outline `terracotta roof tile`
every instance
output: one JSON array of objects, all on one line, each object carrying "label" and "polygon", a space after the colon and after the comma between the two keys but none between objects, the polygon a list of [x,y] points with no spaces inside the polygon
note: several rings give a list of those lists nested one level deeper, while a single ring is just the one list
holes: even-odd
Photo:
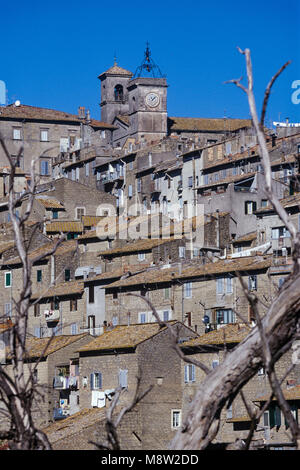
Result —
[{"label": "terracotta roof tile", "polygon": [[[106,332],[80,349],[79,352],[92,351],[97,351],[114,349],[135,348],[137,345],[154,336],[165,328],[161,328],[159,324],[156,322],[154,323],[135,324],[128,326],[117,326],[111,330]],[[168,323],[172,324],[175,323],[174,321]]]},{"label": "terracotta roof tile", "polygon": [[63,297],[71,295],[81,295],[84,291],[84,284],[82,280],[70,281],[55,285],[50,287],[42,292],[33,293],[30,300],[42,299],[46,299],[56,297]]},{"label": "terracotta roof tile", "polygon": [[197,265],[184,268],[183,267],[180,273],[178,266],[163,269],[155,267],[156,268],[151,268],[139,274],[134,275],[125,279],[120,280],[108,285],[107,288],[126,287],[136,285],[153,284],[171,282],[177,279],[184,279],[201,278],[226,273],[259,271],[268,269],[272,265],[273,261],[272,256],[256,256],[232,259],[228,259],[202,265],[201,266]]},{"label": "terracotta roof tile", "polygon": [[[73,251],[75,252],[77,248],[77,241],[75,240],[69,240],[62,242],[56,249],[56,250],[54,254],[55,256],[63,254],[68,252]],[[56,241],[52,241],[50,242],[45,244],[36,249],[31,251],[28,256],[31,260],[43,254],[44,253],[46,253],[55,247]],[[12,265],[19,264],[21,261],[19,257],[15,257],[10,259],[4,260],[6,261],[2,264],[8,265]]]},{"label": "terracotta roof tile", "polygon": [[250,242],[251,241],[256,240],[257,236],[257,234],[256,232],[253,232],[246,234],[235,239],[231,242],[234,244],[246,242]]},{"label": "terracotta roof tile", "polygon": [[25,357],[30,358],[47,357],[48,355],[53,353],[79,340],[88,335],[88,333],[83,333],[78,335],[61,335],[52,337],[42,338],[35,338],[31,337],[26,339],[26,349],[27,353]]},{"label": "terracotta roof tile", "polygon": [[52,209],[64,209],[64,208],[63,204],[58,201],[58,200],[51,198],[36,197],[37,202],[41,204],[46,208]]},{"label": "terracotta roof tile", "polygon": [[[53,121],[72,122],[78,124],[80,124],[83,120],[79,118],[79,116],[65,112],[51,109],[43,108],[33,106],[25,105],[16,106],[13,104],[0,108],[0,119],[4,118],[10,118],[14,119],[46,121]],[[93,127],[106,128],[115,128],[111,125],[97,120],[91,119],[89,124]]]},{"label": "terracotta roof tile", "polygon": [[51,222],[46,224],[46,232],[48,233],[69,232],[78,233],[82,233],[83,231],[83,225],[81,222],[77,221],[54,221],[56,222]]},{"label": "terracotta roof tile", "polygon": [[115,63],[114,65],[104,72],[99,75],[99,77],[100,77],[105,74],[112,74],[129,76],[133,76],[133,73],[119,66]]},{"label": "terracotta roof tile", "polygon": [[228,344],[233,343],[238,343],[244,339],[248,335],[251,330],[251,328],[247,326],[238,324],[227,324],[214,331],[211,331],[201,336],[181,344],[181,347],[195,347],[207,345],[220,345],[226,343]]},{"label": "terracotta roof tile", "polygon": [[[288,400],[300,400],[300,385],[297,385],[288,389],[283,390],[283,394],[285,399]],[[259,396],[252,401],[256,402],[263,402],[269,400],[270,396],[270,394],[265,394],[267,395]],[[274,396],[273,401],[277,400],[276,399]]]},{"label": "terracotta roof tile", "polygon": [[169,117],[168,120],[171,131],[181,130],[192,131],[200,131],[198,130],[209,131],[221,132],[228,131],[234,131],[246,127],[252,127],[252,122],[248,119],[235,119],[213,118],[197,118],[175,117]]}]

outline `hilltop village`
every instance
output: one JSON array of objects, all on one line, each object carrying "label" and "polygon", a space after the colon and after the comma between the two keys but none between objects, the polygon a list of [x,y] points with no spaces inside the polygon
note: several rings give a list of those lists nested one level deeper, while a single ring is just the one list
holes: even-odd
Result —
[{"label": "hilltop village", "polygon": [[[182,360],[173,348],[168,328],[175,330],[182,353],[199,360],[212,370],[219,366],[224,358],[255,326],[255,318],[239,279],[261,300],[261,315],[267,310],[292,269],[290,235],[264,194],[264,177],[257,140],[251,121],[247,119],[174,117],[167,114],[167,81],[153,61],[147,48],[144,62],[134,73],[114,64],[99,76],[101,91],[101,120],[92,118],[88,109],[80,105],[78,115],[16,103],[0,107],[0,131],[13,160],[17,165],[13,189],[20,194],[28,188],[33,157],[39,181],[34,202],[24,235],[28,242],[29,258],[33,261],[31,306],[28,319],[27,361],[29,366],[39,358],[35,381],[41,386],[41,395],[34,405],[36,422],[46,433],[55,449],[93,449],[92,441],[105,439],[105,414],[118,387],[123,389],[118,407],[131,403],[138,383],[142,390],[151,389],[132,411],[124,416],[119,429],[121,449],[166,449],[182,423],[197,388],[205,376],[202,370]],[[1,148],[0,153],[0,340],[9,345],[9,333],[14,321],[14,299],[18,298],[22,281],[22,264],[16,245],[9,210],[9,165]],[[300,135],[295,128],[264,129],[272,167],[273,189],[298,229],[300,225],[300,189],[299,185]],[[251,447],[281,448],[290,444],[288,428],[277,404],[273,399],[256,425]],[[237,396],[222,415],[215,443],[228,444],[247,437],[251,421],[241,397]],[[252,407],[262,408],[270,396],[269,383],[263,368],[244,388]],[[282,383],[283,392],[296,417],[300,406],[300,370],[297,364]],[[277,364],[282,377],[291,364],[291,352],[287,352]],[[40,257],[51,249],[63,234],[65,239],[50,256]],[[26,196],[15,210],[21,216],[26,210]],[[159,324],[148,301],[154,306],[164,326]],[[11,365],[8,354],[4,366],[9,373]]]}]

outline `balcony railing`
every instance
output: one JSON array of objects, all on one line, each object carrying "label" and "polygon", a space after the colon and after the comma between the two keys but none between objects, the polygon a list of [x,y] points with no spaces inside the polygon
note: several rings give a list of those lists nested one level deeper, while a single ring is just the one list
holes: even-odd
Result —
[{"label": "balcony railing", "polygon": [[100,181],[104,184],[105,184],[119,180],[123,181],[124,179],[124,175],[120,173],[115,172],[113,173],[108,173],[103,176],[102,176]]},{"label": "balcony railing", "polygon": [[44,317],[45,315],[46,322],[58,322],[60,319],[60,314],[59,310],[45,310],[44,313]]}]

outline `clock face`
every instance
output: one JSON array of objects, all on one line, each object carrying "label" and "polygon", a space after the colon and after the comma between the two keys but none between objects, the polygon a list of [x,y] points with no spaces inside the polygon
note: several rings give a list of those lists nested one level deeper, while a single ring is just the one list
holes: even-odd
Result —
[{"label": "clock face", "polygon": [[145,99],[146,103],[149,107],[154,107],[158,106],[159,102],[159,97],[157,93],[151,92],[148,94],[147,94]]}]

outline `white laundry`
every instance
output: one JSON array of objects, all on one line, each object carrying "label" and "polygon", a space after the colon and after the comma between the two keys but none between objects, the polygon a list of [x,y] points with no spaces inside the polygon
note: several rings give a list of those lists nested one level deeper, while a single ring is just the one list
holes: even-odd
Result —
[{"label": "white laundry", "polygon": [[100,408],[105,406],[105,393],[100,391],[92,391],[92,395],[91,406]]}]

